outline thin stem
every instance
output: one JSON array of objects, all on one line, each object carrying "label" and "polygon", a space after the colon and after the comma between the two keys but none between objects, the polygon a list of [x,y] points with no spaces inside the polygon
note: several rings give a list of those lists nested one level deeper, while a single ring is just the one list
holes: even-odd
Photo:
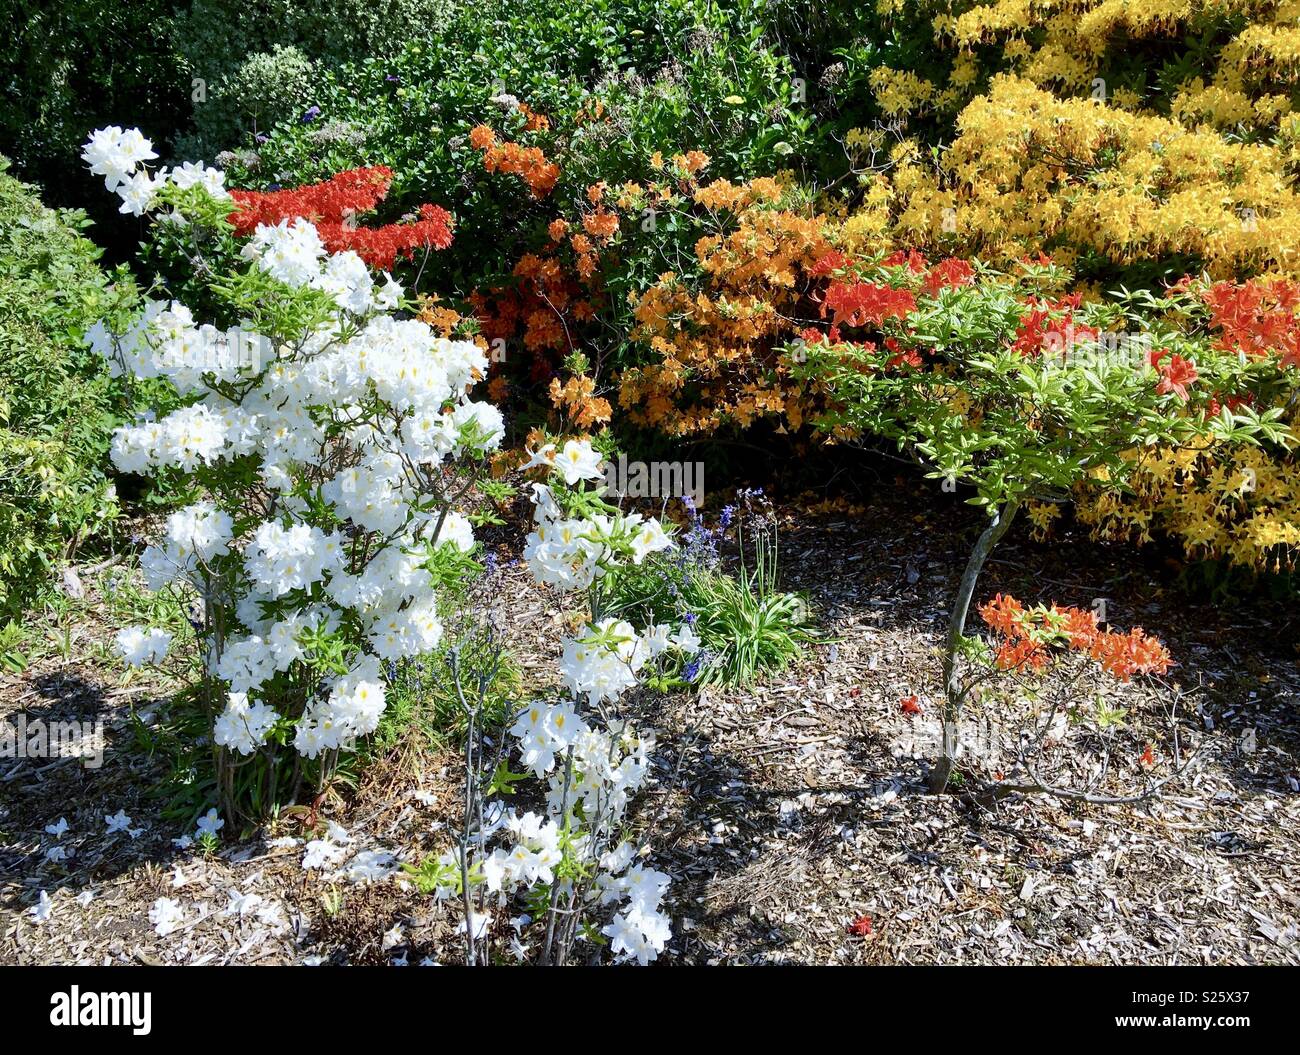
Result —
[{"label": "thin stem", "polygon": [[1011,499],[995,512],[974,546],[964,570],[950,618],[948,639],[943,661],[945,696],[942,720],[942,738],[941,755],[930,775],[930,788],[936,793],[945,790],[951,775],[958,748],[958,725],[964,694],[958,673],[957,656],[965,635],[965,623],[980,573],[990,553],[1008,530],[1019,509],[1020,499]]}]

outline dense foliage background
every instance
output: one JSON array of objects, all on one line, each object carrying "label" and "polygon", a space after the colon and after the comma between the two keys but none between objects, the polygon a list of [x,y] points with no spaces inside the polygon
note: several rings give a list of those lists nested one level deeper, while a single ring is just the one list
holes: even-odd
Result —
[{"label": "dense foliage background", "polygon": [[[1285,357],[1298,329],[1287,283],[1296,276],[1300,207],[1295,190],[1300,37],[1290,3],[1162,3],[887,0],[809,4],[778,0],[580,0],[559,6],[528,0],[331,0],[321,3],[144,0],[127,5],[21,3],[1,48],[0,147],[50,204],[85,207],[110,262],[130,258],[145,226],[117,212],[76,156],[89,128],[142,125],[167,162],[202,159],[225,169],[230,186],[261,191],[303,186],[364,166],[391,169],[391,186],[366,223],[396,223],[428,203],[455,216],[451,246],[395,265],[446,332],[475,333],[493,348],[493,398],[510,404],[517,438],[546,421],[587,430],[611,422],[622,442],[651,446],[788,432],[800,443],[828,404],[826,387],[795,375],[789,347],[827,329],[824,297],[838,265],[917,251],[927,260],[978,260],[1014,278],[1025,258],[1053,264],[1032,295],[1100,303],[1137,289],[1155,294],[1133,326],[1141,331],[1170,311],[1163,292],[1186,275],[1243,285],[1232,306],[1181,314],[1182,336],[1226,351],[1242,343]],[[1167,449],[1140,464],[1121,495],[1078,495],[1083,520],[1105,538],[1145,541],[1164,531],[1192,557],[1285,571],[1300,536],[1300,476],[1283,443],[1260,448]],[[81,363],[66,289],[39,310],[40,339],[20,342],[39,361]],[[184,293],[183,254],[152,237],[136,277]],[[85,414],[67,448],[92,481],[105,418]],[[55,369],[8,409],[12,422],[45,421]],[[1295,421],[1293,385],[1267,396],[1285,422]],[[23,245],[7,241],[7,273],[32,274]],[[63,546],[82,529],[55,519]],[[81,281],[99,281],[87,260]]]}]

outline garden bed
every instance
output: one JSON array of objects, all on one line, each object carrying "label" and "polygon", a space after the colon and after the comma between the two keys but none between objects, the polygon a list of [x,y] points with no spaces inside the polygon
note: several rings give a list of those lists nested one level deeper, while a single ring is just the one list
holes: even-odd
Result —
[{"label": "garden bed", "polygon": [[[1141,745],[1167,733],[1167,709],[1180,694],[1176,723],[1186,747],[1201,749],[1195,769],[1144,803],[1116,806],[1012,796],[990,806],[924,792],[923,746],[942,694],[936,660],[950,598],[979,522],[979,513],[913,484],[881,486],[866,508],[828,512],[793,503],[782,508],[782,562],[787,586],[807,591],[829,640],[808,649],[796,667],[752,689],[636,690],[625,703],[633,717],[659,731],[655,781],[637,805],[656,867],[673,877],[666,907],[674,934],[661,959],[670,963],[1300,963],[1300,735],[1296,732],[1298,629],[1287,609],[1258,600],[1231,607],[1188,599],[1164,564],[1082,542],[1037,544],[1014,530],[988,568],[980,591],[1085,606],[1104,596],[1118,625],[1156,627],[1180,665],[1165,682],[1120,687],[1132,757],[1116,759],[1116,778],[1142,789]],[[206,855],[172,843],[192,828],[162,818],[164,759],[146,753],[132,727],[165,709],[171,685],[157,678],[125,680],[110,649],[116,600],[102,593],[122,567],[85,574],[85,596],[51,608],[29,634],[28,670],[0,675],[0,716],[105,717],[108,747],[102,769],[85,769],[76,761],[0,761],[0,963],[456,963],[464,952],[450,907],[417,892],[394,865],[447,849],[458,818],[463,766],[458,745],[428,751],[407,744],[364,772],[357,787],[323,802],[317,822],[340,824],[349,839],[339,875],[303,868],[305,811],[281,816],[251,840],[225,830],[218,852]],[[551,678],[558,641],[574,624],[562,597],[537,585],[524,567],[507,567],[499,591],[512,622],[510,644],[531,685]],[[160,896],[183,903],[185,925],[160,938],[148,915]],[[48,921],[38,925],[29,913],[43,889],[54,899]],[[108,834],[105,816],[128,814],[131,831]],[[516,556],[523,540],[503,531],[499,556]],[[70,827],[57,840],[43,832],[62,815]],[[43,856],[56,842],[72,854],[62,863]],[[905,713],[899,701],[916,695],[921,714]]]}]

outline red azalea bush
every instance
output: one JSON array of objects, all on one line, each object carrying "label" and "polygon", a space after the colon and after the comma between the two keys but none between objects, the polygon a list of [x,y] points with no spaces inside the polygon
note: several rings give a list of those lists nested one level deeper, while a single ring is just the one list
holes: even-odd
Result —
[{"label": "red azalea bush", "polygon": [[231,218],[237,235],[250,236],[260,224],[275,224],[301,216],[314,224],[329,252],[355,251],[369,266],[389,271],[399,257],[410,261],[419,249],[445,250],[452,242],[453,218],[447,210],[431,204],[421,204],[414,219],[371,228],[356,224],[355,216],[373,210],[386,196],[393,180],[393,172],[385,165],[344,171],[320,183],[273,191],[231,190],[237,207]]}]

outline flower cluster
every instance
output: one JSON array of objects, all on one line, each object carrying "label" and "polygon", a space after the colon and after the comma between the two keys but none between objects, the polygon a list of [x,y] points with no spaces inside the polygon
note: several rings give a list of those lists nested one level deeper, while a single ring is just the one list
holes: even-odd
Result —
[{"label": "flower cluster", "polygon": [[995,663],[1002,670],[1043,670],[1055,647],[1085,654],[1098,662],[1103,669],[1121,681],[1129,681],[1134,674],[1165,674],[1173,664],[1169,652],[1159,640],[1135,628],[1126,633],[1101,629],[1095,612],[1078,608],[1040,605],[1027,609],[1013,597],[999,594],[981,607],[980,614],[999,640]]},{"label": "flower cluster", "polygon": [[594,625],[586,626],[582,635],[566,643],[560,665],[563,684],[576,697],[585,696],[592,707],[615,700],[625,691],[636,686],[642,669],[671,647],[686,655],[694,655],[700,649],[700,640],[688,623],[674,631],[671,626],[653,624],[640,636],[627,621],[607,618]]},{"label": "flower cluster", "polygon": [[[464,899],[466,877],[472,891],[483,895],[462,925],[476,939],[485,938],[500,916],[506,916],[512,899],[537,889],[554,892],[576,906],[577,914],[597,912],[613,918],[601,928],[615,956],[644,964],[658,957],[670,936],[670,923],[661,906],[670,881],[667,875],[641,865],[634,844],[616,838],[630,800],[648,777],[654,741],[615,721],[601,732],[577,714],[572,703],[534,704],[521,713],[511,730],[527,770],[548,783],[544,812],[518,812],[490,802],[483,825],[474,833],[471,857],[464,862],[454,849],[424,867],[438,899]],[[532,952],[525,927],[533,921],[526,916],[508,921],[517,934],[510,947],[520,960]]]},{"label": "flower cluster", "polygon": [[[699,650],[699,640],[690,626],[651,625],[640,632],[626,621],[594,614],[592,620],[563,645],[559,671],[568,699],[534,702],[516,715],[510,731],[523,767],[548,785],[543,812],[518,812],[492,800],[475,813],[465,832],[465,852],[456,848],[423,865],[417,874],[441,899],[459,898],[466,914],[461,928],[471,943],[486,940],[500,913],[525,893],[530,904],[544,904],[548,947],[554,939],[557,921],[562,943],[577,939],[579,925],[595,912],[610,919],[601,929],[616,957],[645,963],[657,957],[670,936],[669,921],[661,909],[669,877],[636,863],[640,855],[625,834],[627,808],[649,773],[653,741],[607,711],[669,651],[687,657]],[[588,441],[570,440],[561,447],[543,443],[528,463],[553,477],[550,484],[534,482],[532,492],[538,529],[530,539],[529,563],[539,581],[569,589],[586,588],[615,567],[673,545],[659,521],[635,515],[611,517],[602,512],[600,489],[574,489],[604,476],[601,460]],[[528,956],[527,926],[542,921],[530,914],[512,919],[514,954]]]},{"label": "flower cluster", "polygon": [[261,228],[278,226],[301,219],[314,229],[324,249],[332,253],[352,252],[372,268],[391,270],[398,259],[412,259],[419,249],[445,250],[452,243],[453,219],[444,208],[425,203],[409,219],[372,228],[355,222],[358,215],[372,210],[385,198],[394,174],[384,166],[346,170],[321,183],[274,191],[233,190],[230,194],[237,207],[230,217],[238,236],[253,235]]},{"label": "flower cluster", "polygon": [[108,126],[92,133],[81,155],[93,174],[103,176],[106,189],[122,198],[120,212],[142,217],[158,205],[159,191],[169,184],[183,190],[198,186],[215,199],[223,200],[231,197],[224,187],[224,172],[203,165],[187,162],[170,170],[164,169],[152,175],[143,167],[144,162],[158,158],[151,144],[137,129],[124,130],[116,126]]},{"label": "flower cluster", "polygon": [[[169,379],[183,403],[164,417],[119,428],[111,452],[119,469],[138,473],[173,467],[190,475],[211,497],[170,514],[160,540],[145,551],[141,562],[148,587],[193,589],[204,603],[200,634],[207,677],[226,694],[212,731],[215,743],[245,755],[274,742],[290,742],[307,759],[339,750],[376,728],[385,706],[384,663],[432,651],[442,636],[437,590],[443,552],[465,553],[475,546],[469,523],[446,498],[449,473],[498,446],[504,430],[498,409],[469,399],[468,390],[486,373],[487,361],[477,345],[438,338],[423,322],[393,317],[403,291],[389,276],[377,284],[362,258],[350,250],[332,253],[308,219],[281,219],[254,227],[243,250],[250,269],[235,280],[249,290],[273,289],[298,306],[283,325],[263,316],[263,332],[198,326],[184,304],[151,302],[123,327],[103,322],[88,334],[88,343],[126,375]],[[99,168],[118,173],[126,161],[152,153],[138,134],[95,133],[87,150]],[[127,630],[118,645],[132,663],[160,657],[167,643],[154,632]],[[101,145],[121,141],[120,158]]]},{"label": "flower cluster", "polygon": [[510,141],[499,141],[492,129],[485,125],[478,125],[470,133],[470,145],[484,152],[483,163],[485,170],[491,173],[501,172],[518,176],[529,188],[532,198],[541,199],[550,194],[558,183],[561,173],[558,165],[548,160],[541,148]]}]

